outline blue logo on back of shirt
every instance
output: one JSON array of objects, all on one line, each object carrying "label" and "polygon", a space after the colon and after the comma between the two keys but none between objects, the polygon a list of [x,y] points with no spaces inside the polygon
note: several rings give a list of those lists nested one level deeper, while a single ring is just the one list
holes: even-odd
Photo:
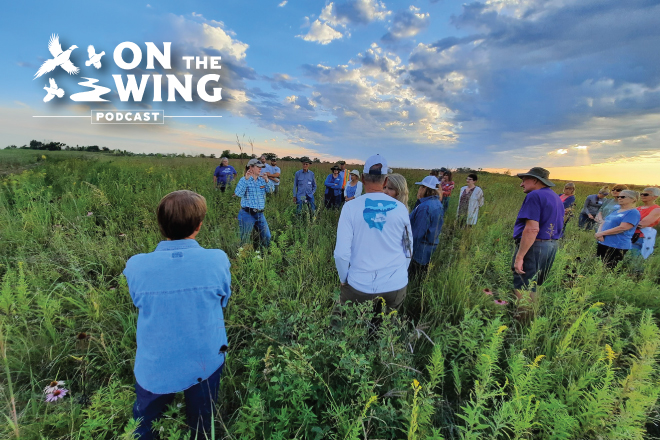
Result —
[{"label": "blue logo on back of shirt", "polygon": [[387,212],[396,209],[396,201],[371,200],[367,198],[365,201],[365,208],[363,212],[363,216],[370,228],[375,228],[381,231],[385,225]]}]

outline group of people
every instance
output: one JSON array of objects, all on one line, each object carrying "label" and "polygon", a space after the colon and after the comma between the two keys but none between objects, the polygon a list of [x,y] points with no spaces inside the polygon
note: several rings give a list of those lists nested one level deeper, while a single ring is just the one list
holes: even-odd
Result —
[{"label": "group of people", "polygon": [[[628,189],[628,185],[618,184],[613,186],[611,190],[606,186],[601,188],[598,193],[587,196],[579,216],[578,226],[586,230],[595,231],[595,236],[598,241],[597,248],[597,254],[609,268],[615,267],[624,257],[627,252],[631,251],[634,257],[646,259],[653,253],[656,234],[655,226],[660,225],[660,207],[656,202],[660,194],[660,188],[654,187],[645,188],[641,193]],[[570,183],[565,186],[564,194],[574,191],[574,185]],[[641,200],[642,204],[637,208],[636,204]],[[574,195],[571,201],[575,203]]]},{"label": "group of people", "polygon": [[[124,271],[132,300],[139,311],[137,326],[137,350],[134,369],[136,397],[132,416],[141,422],[136,433],[140,439],[153,439],[152,423],[160,417],[179,391],[185,394],[187,419],[193,437],[209,435],[228,344],[223,313],[231,294],[230,261],[223,250],[202,248],[195,239],[203,224],[207,209],[204,196],[183,189],[164,196],[155,212],[163,239],[152,253],[135,255],[128,260]],[[391,171],[384,156],[374,155],[366,160],[363,171],[347,171],[344,164],[337,165],[326,179],[326,207],[341,206],[334,257],[340,285],[340,302],[384,302],[390,308],[398,308],[405,299],[409,280],[427,267],[438,244],[444,216],[454,185],[449,170],[427,176],[418,183],[415,206],[409,213],[408,186],[404,177]],[[536,167],[517,175],[521,180],[520,186],[526,195],[513,226],[515,249],[511,263],[514,291],[518,297],[536,301],[536,286],[543,284],[553,264],[568,215],[575,201],[575,186],[567,184],[562,195],[554,193],[547,169]],[[601,246],[615,249],[623,240],[633,241],[635,235],[646,238],[652,234],[649,230],[660,221],[660,207],[654,203],[660,192],[659,188],[648,188],[641,194],[616,186],[616,203],[609,212],[604,212],[596,236],[600,253]],[[263,158],[250,160],[234,191],[242,200],[238,218],[242,240],[255,228],[260,232],[261,244],[268,247],[270,232],[263,213],[267,194],[278,191],[280,171],[274,159],[268,168]],[[479,177],[471,173],[460,192],[457,214],[465,217],[465,225],[476,224],[479,209],[483,204],[483,191],[475,184]],[[304,158],[301,169],[295,173],[293,194],[299,213],[306,205],[314,213],[316,182],[308,160]],[[214,175],[214,183],[224,192],[238,175],[224,157]],[[584,203],[588,218],[598,223],[598,212],[590,208],[609,194],[602,191]],[[634,210],[634,204],[640,196],[644,205]]]}]

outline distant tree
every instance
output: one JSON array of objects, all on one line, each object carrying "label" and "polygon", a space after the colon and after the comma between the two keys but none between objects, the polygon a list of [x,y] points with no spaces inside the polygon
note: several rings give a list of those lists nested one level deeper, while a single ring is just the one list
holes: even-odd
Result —
[{"label": "distant tree", "polygon": [[4,148],[6,149],[17,149],[17,146],[15,145],[10,145],[6,147]]},{"label": "distant tree", "polygon": [[314,158],[313,161],[313,163],[321,163],[320,159],[318,158]]},{"label": "distant tree", "polygon": [[43,145],[42,142],[36,140],[32,140],[31,142],[30,140],[29,148],[32,149],[38,150],[42,148]]},{"label": "distant tree", "polygon": [[216,157],[216,156],[213,152],[212,155],[211,153],[209,157],[212,159],[215,159]]},{"label": "distant tree", "polygon": [[221,157],[226,157],[228,158],[233,155],[232,154],[230,150],[228,149],[222,151]]},{"label": "distant tree", "polygon": [[277,155],[274,153],[264,153],[264,157],[265,156],[267,160],[277,159]]},{"label": "distant tree", "polygon": [[199,158],[206,158],[206,156],[202,153],[200,153],[199,156]]}]

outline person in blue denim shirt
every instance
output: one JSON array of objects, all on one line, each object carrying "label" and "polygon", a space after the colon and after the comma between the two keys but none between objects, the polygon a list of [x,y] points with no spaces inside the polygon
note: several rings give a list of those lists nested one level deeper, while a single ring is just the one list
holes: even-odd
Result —
[{"label": "person in blue denim shirt", "polygon": [[409,216],[412,230],[413,240],[413,251],[412,260],[409,268],[410,276],[412,277],[422,272],[427,270],[432,255],[439,243],[439,237],[443,225],[444,213],[437,189],[439,183],[438,179],[434,176],[429,175],[420,182],[416,182],[416,185],[420,185],[417,196],[419,202]]},{"label": "person in blue denim shirt", "polygon": [[305,157],[301,160],[303,168],[295,173],[293,188],[293,196],[297,206],[296,212],[298,215],[301,211],[303,206],[308,204],[313,215],[316,209],[314,197],[317,186],[314,173],[308,168],[312,162],[309,158]]},{"label": "person in blue denim shirt", "polygon": [[337,165],[331,168],[332,173],[328,175],[324,183],[325,189],[325,198],[324,200],[326,209],[333,208],[337,208],[341,205],[342,183],[342,177],[339,175],[340,169]]},{"label": "person in blue denim shirt", "polygon": [[135,255],[128,260],[124,271],[133,303],[139,310],[136,335],[137,349],[134,366],[136,399],[132,416],[141,423],[135,433],[142,440],[153,438],[152,423],[159,418],[178,392],[185,392],[187,422],[191,431],[191,438],[204,438],[210,436],[212,415],[218,396],[219,380],[224,366],[227,343],[223,312],[231,295],[230,261],[223,250],[202,248],[195,239],[206,213],[206,201],[202,196],[191,191],[183,190],[168,194],[161,201],[157,210],[158,227],[166,240],[159,243],[154,252]]},{"label": "person in blue denim shirt", "polygon": [[249,243],[253,229],[257,230],[260,236],[260,245],[267,248],[270,244],[271,234],[264,213],[266,198],[266,193],[272,193],[274,190],[273,182],[269,180],[268,176],[264,174],[260,175],[260,171],[265,165],[257,159],[252,159],[248,162],[245,176],[240,179],[236,187],[234,194],[241,198],[241,209],[238,214],[238,218],[241,241],[242,244]]}]

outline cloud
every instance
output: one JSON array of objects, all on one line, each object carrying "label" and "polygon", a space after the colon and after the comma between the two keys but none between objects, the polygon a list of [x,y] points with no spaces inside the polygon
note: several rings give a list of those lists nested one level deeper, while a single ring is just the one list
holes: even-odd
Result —
[{"label": "cloud", "polygon": [[350,24],[368,24],[374,21],[383,20],[392,12],[387,10],[384,3],[376,0],[355,0],[341,3],[336,3],[332,2],[326,5],[319,18],[324,21],[332,25],[341,26],[346,26]]},{"label": "cloud", "polygon": [[411,5],[408,10],[399,11],[395,14],[391,25],[388,32],[381,39],[385,42],[394,42],[406,38],[412,38],[427,28],[429,24],[429,13],[419,13],[420,9]]},{"label": "cloud", "polygon": [[337,31],[328,25],[328,24],[317,19],[311,25],[309,30],[306,34],[302,35],[297,35],[297,37],[301,38],[306,41],[316,42],[324,45],[328,44],[334,40],[339,39],[343,37],[342,33]]},{"label": "cloud", "polygon": [[[324,45],[328,44],[334,40],[344,37],[350,37],[350,28],[355,25],[365,25],[375,21],[382,21],[392,12],[387,10],[384,3],[376,0],[354,0],[341,3],[330,2],[323,8],[319,18],[312,23],[307,34],[297,36],[305,40],[319,43]],[[309,18],[305,17],[305,28],[309,23]]]},{"label": "cloud", "polygon": [[282,2],[278,4],[278,7],[284,7],[288,2],[288,0],[283,0]]}]

